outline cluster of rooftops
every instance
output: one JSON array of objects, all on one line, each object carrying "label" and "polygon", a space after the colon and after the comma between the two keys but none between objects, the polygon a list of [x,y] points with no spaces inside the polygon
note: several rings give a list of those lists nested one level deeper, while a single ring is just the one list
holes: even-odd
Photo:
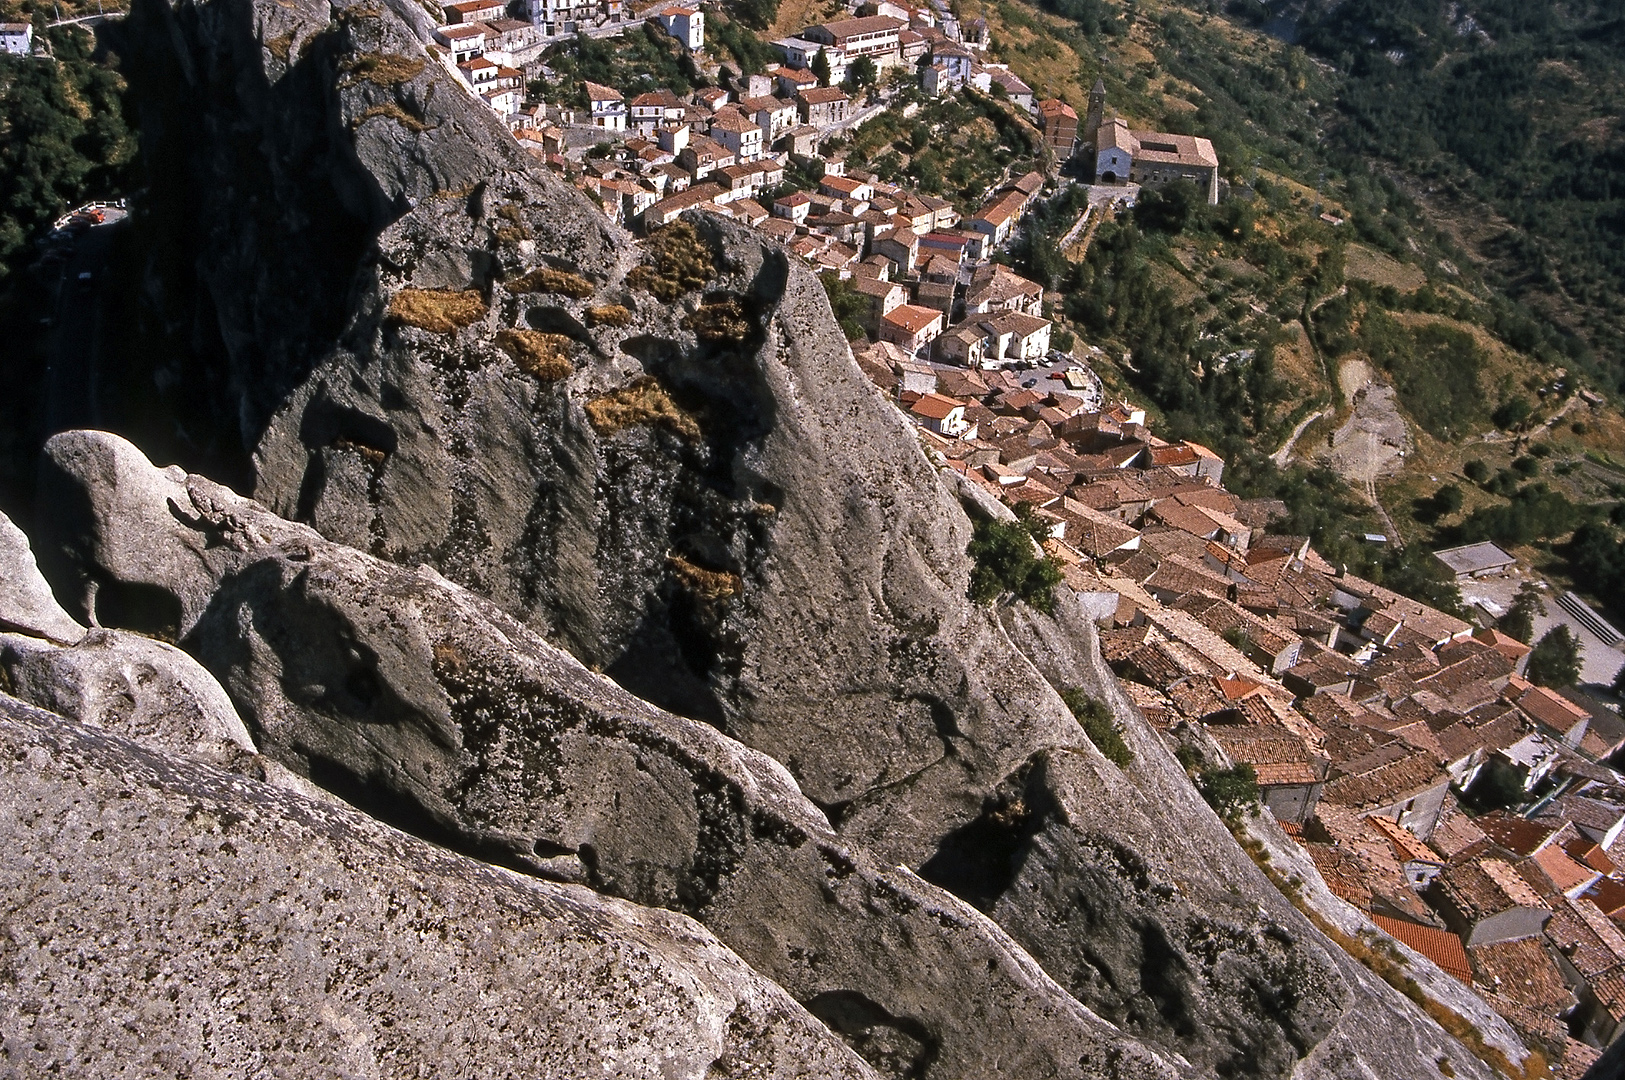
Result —
[{"label": "cluster of rooftops", "polygon": [[[1203,445],[1156,438],[1138,407],[1102,401],[1070,377],[1065,387],[1025,386],[1017,371],[981,372],[921,364],[882,342],[857,356],[860,367],[918,426],[923,445],[944,470],[1045,527],[1044,549],[1061,563],[1065,582],[1098,622],[1102,653],[1146,719],[1171,747],[1189,746],[1214,767],[1251,766],[1268,811],[1309,853],[1333,892],[1373,916],[1383,928],[1473,986],[1552,1062],[1566,1059],[1580,1071],[1625,1028],[1625,876],[1609,853],[1625,826],[1625,778],[1608,765],[1625,745],[1620,717],[1524,679],[1519,672],[1530,647],[1328,564],[1305,537],[1274,532],[1286,508],[1276,500],[1239,498],[1223,488],[1224,461]],[[1470,816],[1488,800],[1528,808]]]}]

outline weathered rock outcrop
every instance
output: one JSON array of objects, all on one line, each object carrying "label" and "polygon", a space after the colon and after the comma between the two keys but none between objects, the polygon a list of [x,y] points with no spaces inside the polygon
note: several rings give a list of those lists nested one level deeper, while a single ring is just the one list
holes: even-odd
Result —
[{"label": "weathered rock outcrop", "polygon": [[758,975],[693,921],[568,886],[527,878],[432,847],[352,810],[190,761],[0,696],[0,844],[0,1071],[8,1075],[354,1077],[547,1075],[671,1078],[869,1078],[875,1074],[773,983]]},{"label": "weathered rock outcrop", "polygon": [[[171,512],[141,494],[125,506],[119,453],[87,441],[57,444],[46,497],[77,557],[80,602],[102,622],[180,638],[230,689],[268,751],[351,795],[417,814],[412,825],[511,861],[702,915],[723,938],[892,1071],[952,1075],[1073,1069],[1101,1029],[1077,1001],[1124,1026],[1117,1045],[1184,1058],[1188,1075],[1389,1075],[1399,1059],[1362,1035],[1371,1016],[1404,1015],[1406,1068],[1418,1046],[1480,1076],[1463,1050],[1397,997],[1357,977],[1249,862],[1099,668],[1086,619],[996,618],[966,600],[968,518],[897,416],[856,369],[813,274],[744,230],[708,219],[640,249],[561,182],[538,170],[384,7],[225,0],[201,6],[140,0],[128,52],[170,75],[137,89],[157,123],[154,205],[187,207],[171,220],[187,256],[153,267],[188,313],[200,369],[232,373],[210,390],[253,456],[254,494],[273,510],[381,560],[429,567],[495,604],[450,599],[433,576],[389,569],[290,534],[197,478],[169,477]],[[708,750],[649,779],[593,733],[608,723],[557,705],[558,685],[602,704],[611,690],[541,650],[520,622],[659,708],[702,721],[783,764],[839,834],[834,840],[774,766],[693,724],[676,743]],[[1125,771],[1099,756],[1056,692],[1077,685],[1111,698],[1140,755]],[[996,930],[907,876],[871,866],[916,866],[1007,928],[1076,1001],[1056,996]],[[784,885],[827,875],[812,852],[834,843],[859,871],[816,905]],[[717,833],[711,786],[786,793],[769,816],[793,831],[762,836],[755,802],[728,803]],[[609,743],[677,719],[615,697]],[[660,790],[665,775],[688,796],[620,810],[613,789]],[[454,607],[485,629],[434,653]],[[801,939],[836,919],[863,914],[820,949]],[[743,852],[724,874],[708,862],[717,835]],[[1029,1045],[995,1036],[1026,1008]],[[367,590],[415,612],[395,622]],[[973,956],[992,967],[981,980],[961,976]],[[955,1032],[957,1007],[988,1010]],[[592,748],[565,768],[561,744]]]},{"label": "weathered rock outcrop", "polygon": [[0,513],[0,627],[13,627],[19,632],[0,632],[0,687],[26,702],[88,724],[104,727],[168,751],[229,760],[254,751],[254,745],[224,690],[195,659],[174,646],[125,631],[84,628],[61,609],[36,565],[25,535]]},{"label": "weathered rock outcrop", "polygon": [[493,860],[699,918],[763,974],[775,980],[890,1075],[978,1076],[996,1072],[1067,1077],[1173,1077],[1175,1070],[1079,1005],[993,924],[951,895],[842,843],[778,763],[701,723],[658,711],[588,669],[488,603],[424,567],[413,572],[325,540],[200,477],[154,468],[127,442],[106,433],[71,432],[50,440],[46,484],[54,503],[79,510],[92,582],[96,576],[171,591],[180,641],[218,675],[244,713],[262,752],[380,815]]}]

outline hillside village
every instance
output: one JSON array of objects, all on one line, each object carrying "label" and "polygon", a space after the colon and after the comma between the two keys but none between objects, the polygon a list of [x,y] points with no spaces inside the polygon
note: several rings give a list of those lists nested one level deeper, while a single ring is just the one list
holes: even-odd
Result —
[{"label": "hillside village", "polygon": [[[818,24],[772,43],[781,62],[764,73],[737,77],[734,92],[709,86],[682,97],[665,87],[634,94],[584,80],[585,109],[525,101],[526,80],[554,75],[541,59],[547,47],[581,34],[600,37],[655,27],[692,55],[706,48],[705,11],[667,4],[635,13],[617,3],[579,7],[527,0],[520,20],[496,0],[466,0],[444,7],[447,22],[433,30],[441,59],[458,78],[497,113],[523,145],[590,195],[612,221],[646,231],[668,225],[686,212],[700,210],[733,218],[770,237],[868,302],[862,328],[872,340],[888,341],[917,358],[980,368],[1042,362],[1050,352],[1051,323],[1044,313],[1042,288],[991,262],[1038,200],[1072,180],[1058,178],[1061,167],[1087,149],[1090,175],[1131,202],[1136,187],[1189,179],[1215,203],[1219,193],[1218,160],[1206,138],[1133,131],[1107,111],[1105,88],[1097,82],[1085,121],[1061,99],[1042,100],[1004,65],[984,61],[989,42],[987,23],[979,19],[961,27],[942,3],[916,7],[887,2],[852,7],[852,17]],[[974,210],[847,166],[840,139],[891,107],[909,118],[928,100],[968,91],[997,98],[1032,126],[1043,166],[992,185]]]},{"label": "hillside village", "polygon": [[1333,892],[1371,915],[1380,927],[1473,987],[1568,1075],[1578,1075],[1625,1026],[1625,874],[1609,854],[1625,827],[1625,778],[1608,765],[1625,746],[1625,724],[1520,676],[1528,645],[1411,600],[1329,564],[1303,538],[1271,532],[1281,504],[1236,498],[1223,487],[1224,461],[1199,443],[1161,440],[1145,426],[1145,411],[1071,388],[1027,387],[1014,371],[981,372],[924,365],[887,341],[859,354],[861,367],[915,424],[931,456],[978,497],[1019,510],[1101,626],[1102,653],[1148,720],[1203,775],[1241,766],[1256,778],[1260,802],[1309,853]]},{"label": "hillside village", "polygon": [[[649,231],[697,209],[735,219],[778,242],[861,299],[860,366],[916,427],[930,454],[971,496],[1017,509],[1101,625],[1102,652],[1146,717],[1200,777],[1234,771],[1256,780],[1259,801],[1308,852],[1333,892],[1479,992],[1566,1075],[1578,1075],[1625,1027],[1625,875],[1609,854],[1625,825],[1625,779],[1607,765],[1625,746],[1625,724],[1521,676],[1528,645],[1409,599],[1325,562],[1304,538],[1270,531],[1285,508],[1268,500],[1240,500],[1223,488],[1224,461],[1199,443],[1158,439],[1140,408],[1109,400],[1088,366],[1052,348],[1043,287],[993,260],[1037,201],[1067,183],[1060,166],[1082,154],[1081,174],[1107,188],[1189,181],[1213,204],[1221,197],[1218,160],[1207,139],[1132,129],[1111,114],[1099,82],[1083,119],[1065,101],[1040,99],[1005,67],[984,62],[986,24],[958,25],[944,9],[879,3],[773,43],[782,62],[765,73],[740,77],[736,93],[710,86],[683,97],[663,88],[632,95],[588,81],[585,110],[525,102],[522,88],[548,42],[653,25],[693,53],[705,48],[704,11],[668,5],[635,14],[612,3],[588,9],[530,0],[524,21],[477,2],[452,5],[435,36],[459,75],[547,165],[571,178],[614,222]],[[973,211],[851,167],[829,144],[892,105],[880,84],[913,79],[926,99],[970,90],[999,97],[1026,114],[1045,147],[1044,166],[998,183]],[[860,61],[873,66],[863,85],[841,85]]]}]

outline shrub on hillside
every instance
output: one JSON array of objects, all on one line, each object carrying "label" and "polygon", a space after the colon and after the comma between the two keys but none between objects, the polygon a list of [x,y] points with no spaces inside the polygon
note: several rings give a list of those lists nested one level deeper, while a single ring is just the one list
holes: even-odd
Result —
[{"label": "shrub on hillside", "polygon": [[1041,612],[1052,612],[1054,602],[1053,589],[1061,580],[1060,568],[1052,557],[1035,555],[1035,527],[1021,521],[1009,522],[980,520],[974,523],[973,537],[966,551],[974,561],[968,594],[975,602],[988,604],[1009,592]]},{"label": "shrub on hillside", "polygon": [[1133,754],[1122,737],[1122,728],[1115,720],[1108,706],[1100,700],[1089,696],[1081,689],[1073,688],[1061,692],[1062,699],[1083,727],[1090,740],[1101,753],[1120,768],[1126,767],[1133,759]]}]

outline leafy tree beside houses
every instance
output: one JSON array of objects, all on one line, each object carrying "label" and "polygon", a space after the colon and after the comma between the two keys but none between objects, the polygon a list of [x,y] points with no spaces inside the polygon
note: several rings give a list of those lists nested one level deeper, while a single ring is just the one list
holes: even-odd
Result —
[{"label": "leafy tree beside houses", "polygon": [[824,49],[820,47],[810,64],[810,70],[817,79],[819,87],[829,87],[831,79],[831,65]]},{"label": "leafy tree beside houses", "polygon": [[1559,625],[1544,635],[1529,654],[1526,670],[1527,679],[1538,685],[1556,689],[1575,685],[1580,675],[1580,656],[1579,643],[1566,625]]}]

